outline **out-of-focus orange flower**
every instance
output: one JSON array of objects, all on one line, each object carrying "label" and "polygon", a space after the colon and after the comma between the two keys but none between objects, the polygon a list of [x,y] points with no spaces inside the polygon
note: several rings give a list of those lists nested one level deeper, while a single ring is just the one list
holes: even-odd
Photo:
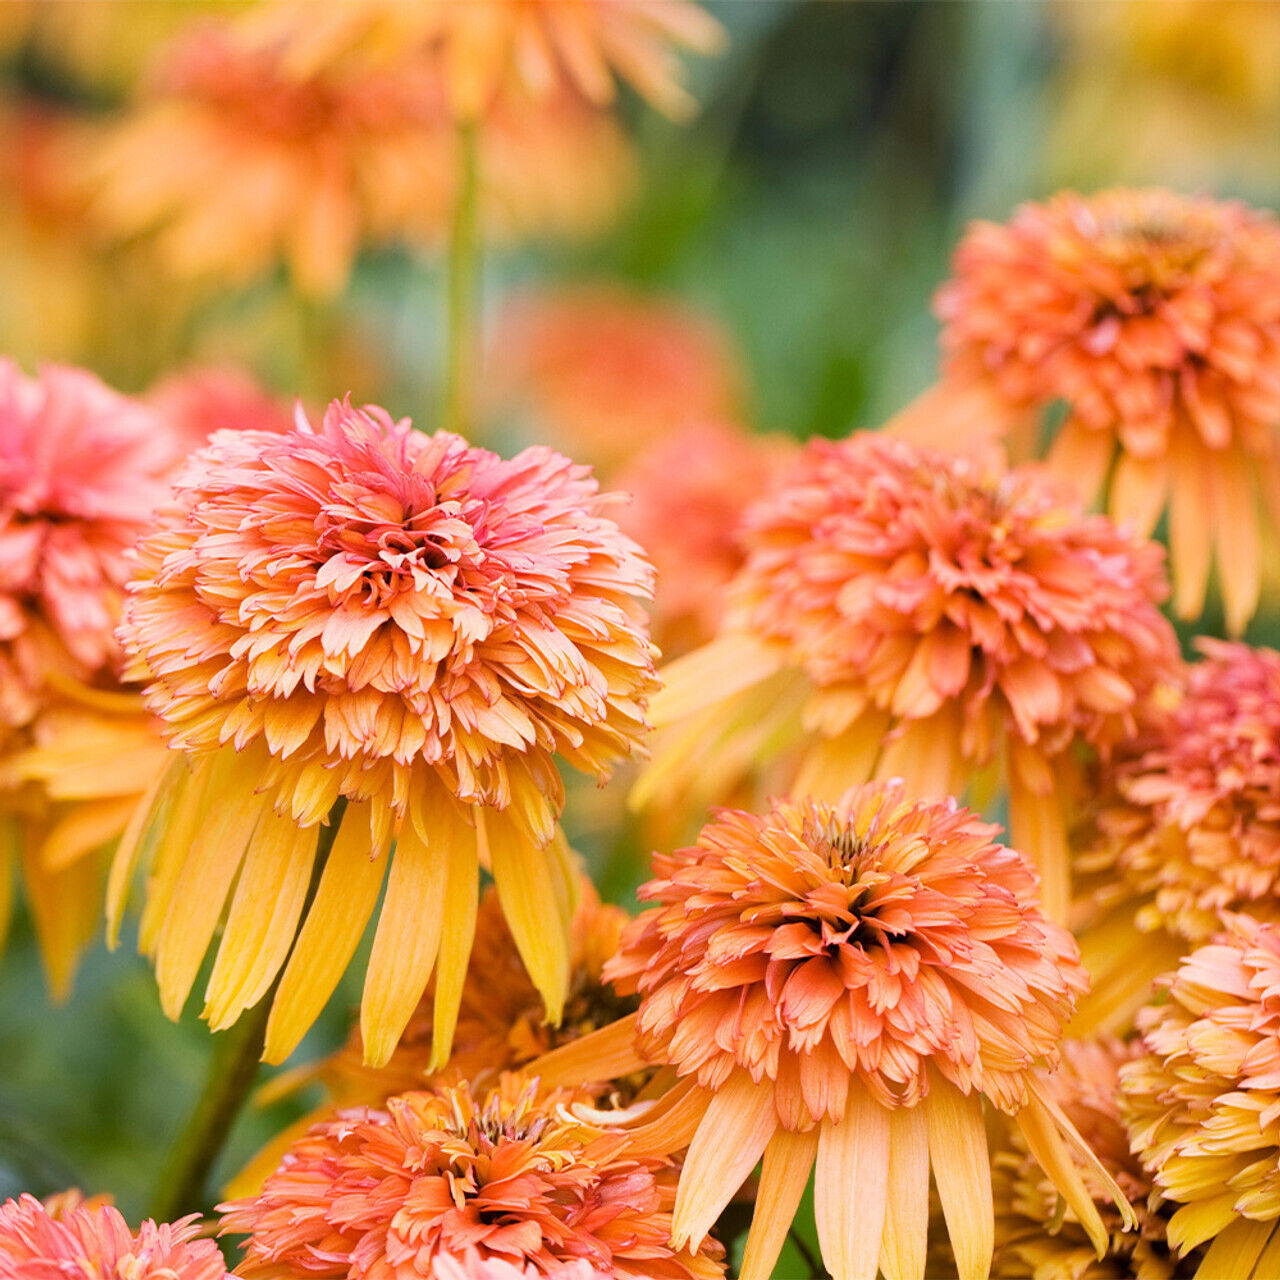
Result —
[{"label": "out-of-focus orange flower", "polygon": [[465,1084],[391,1098],[385,1111],[355,1110],[319,1126],[297,1141],[256,1198],[221,1205],[223,1233],[248,1233],[239,1274],[249,1280],[271,1280],[283,1276],[333,1278],[391,1276],[412,1280],[435,1278],[437,1259],[464,1260],[471,1251],[546,1274],[563,1264],[583,1261],[616,1280],[711,1280],[724,1274],[718,1244],[694,1252],[668,1244],[676,1176],[665,1160],[627,1155],[626,1137],[573,1122],[557,1110],[557,1097],[535,1103],[533,1086],[512,1075],[482,1101]]},{"label": "out-of-focus orange flower", "polygon": [[[1191,1280],[1201,1259],[1195,1254],[1178,1259],[1170,1250],[1166,1236],[1169,1209],[1161,1207],[1150,1177],[1131,1150],[1119,1113],[1120,1068],[1141,1053],[1141,1044],[1113,1039],[1089,1041],[1063,1040],[1061,1067],[1046,1077],[1046,1089],[1125,1193],[1138,1216],[1137,1232],[1107,1203],[1099,1209],[1108,1233],[1108,1252],[1102,1259],[1070,1208],[1062,1209],[1059,1193],[1041,1169],[1015,1125],[999,1122],[992,1161],[996,1248],[992,1274],[1002,1280]],[[1087,1168],[1082,1176],[1094,1199],[1104,1199],[1106,1190]]]},{"label": "out-of-focus orange flower", "polygon": [[742,421],[743,378],[723,330],[678,302],[633,295],[608,285],[589,285],[516,297],[498,320],[490,347],[493,409],[529,414],[531,433],[571,452],[609,474],[664,436],[711,421]]},{"label": "out-of-focus orange flower", "polygon": [[408,50],[428,50],[441,58],[450,108],[460,119],[473,120],[484,115],[513,86],[537,104],[567,88],[603,108],[614,102],[615,76],[628,82],[655,107],[676,119],[690,116],[696,104],[684,87],[677,49],[712,55],[724,46],[724,30],[695,0],[466,0],[349,0],[320,12],[307,0],[279,0],[264,7],[247,29],[256,40],[282,43],[287,73],[303,77],[336,65],[378,66]]},{"label": "out-of-focus orange flower", "polygon": [[1280,1272],[1280,1104],[1280,934],[1274,926],[1238,916],[1229,918],[1222,937],[1194,952],[1161,984],[1168,997],[1142,1011],[1139,1020],[1144,1053],[1122,1069],[1121,1111],[1133,1149],[1151,1174],[1160,1196],[1178,1206],[1169,1221],[1168,1240],[1180,1252],[1211,1241],[1199,1274],[1217,1280],[1260,1280]]},{"label": "out-of-focus orange flower", "polygon": [[162,496],[178,450],[159,416],[142,404],[117,394],[84,370],[50,365],[31,379],[10,361],[0,361],[0,797],[7,837],[0,843],[0,936],[7,921],[12,858],[17,854],[43,959],[55,995],[66,994],[80,950],[100,923],[103,859],[90,856],[119,835],[164,758],[163,746],[138,697],[120,690],[121,653],[114,635],[130,570],[128,554]]},{"label": "out-of-focus orange flower", "polygon": [[230,1280],[225,1263],[215,1242],[196,1238],[200,1230],[196,1214],[169,1225],[145,1221],[138,1232],[132,1232],[119,1212],[109,1204],[82,1200],[73,1192],[43,1204],[28,1194],[0,1205],[0,1275],[6,1280],[143,1280]]},{"label": "out-of-focus orange flower", "polygon": [[[106,135],[93,162],[96,190],[92,212],[98,224],[117,238],[151,233],[162,260],[174,275],[231,284],[250,279],[282,260],[302,293],[326,298],[343,288],[360,245],[406,240],[435,246],[448,228],[459,177],[458,138],[447,113],[439,66],[427,57],[406,60],[358,75],[322,70],[301,79],[284,74],[278,46],[246,49],[226,23],[198,27],[161,55],[150,95]],[[615,123],[565,91],[534,113],[515,93],[501,99],[481,139],[482,212],[487,232],[494,236],[593,232],[611,217],[630,182],[630,155]]]},{"label": "out-of-focus orange flower", "polygon": [[295,429],[295,417],[292,407],[285,401],[269,392],[244,371],[233,367],[209,367],[192,369],[165,377],[147,392],[146,400],[165,420],[167,425],[189,452],[204,446],[215,431],[227,429],[284,433]]},{"label": "out-of-focus orange flower", "polygon": [[[490,865],[507,920],[552,1022],[561,1019],[568,996],[573,882],[569,851],[555,825],[564,796],[557,758],[601,778],[638,743],[654,675],[642,598],[652,591],[652,570],[607,514],[610,503],[584,468],[542,447],[505,460],[448,433],[425,435],[379,409],[334,402],[316,431],[304,421],[292,433],[221,432],[188,463],[158,529],[142,540],[122,631],[145,695],[179,754],[153,801],[155,867],[139,941],[155,959],[163,1006],[178,1016],[229,897],[229,916],[206,994],[205,1014],[215,1027],[227,1026],[262,997],[283,965],[265,1038],[268,1061],[287,1057],[325,1005],[374,911],[389,861],[392,869],[366,978],[361,1027],[365,1054],[376,1065],[389,1059],[439,960],[434,1028],[440,1060],[447,1058],[470,946],[480,860]],[[314,899],[291,953],[323,821],[336,821],[338,801],[348,801]],[[117,916],[141,843],[118,851],[110,914]]]},{"label": "out-of-focus orange flower", "polygon": [[992,1258],[993,1212],[982,1098],[1015,1117],[1033,1151],[1102,1253],[1108,1234],[1063,1142],[1075,1144],[1130,1223],[1133,1211],[1048,1094],[1038,1069],[1052,1064],[1075,997],[1088,984],[1069,933],[1044,919],[1035,903],[1035,873],[1020,855],[990,842],[996,829],[952,802],[913,802],[899,784],[869,784],[834,804],[777,802],[765,816],[722,810],[691,847],[654,858],[656,877],[639,894],[654,904],[626,928],[619,957],[605,971],[621,989],[640,991],[639,1013],[541,1060],[531,1068],[550,1081],[590,1067],[593,1048],[612,1067],[650,1062],[674,1068],[681,1081],[637,1120],[632,1149],[674,1150],[689,1143],[674,1209],[672,1241],[697,1246],[761,1157],[763,1169],[741,1272],[742,1280],[767,1280],[812,1169],[816,1164],[815,1207],[823,1260],[836,1280],[874,1280],[878,1263],[892,1280],[924,1273],[931,1165],[963,1280],[986,1276]]},{"label": "out-of-focus orange flower", "polygon": [[619,512],[619,525],[644,548],[657,572],[652,618],[654,637],[664,655],[674,657],[712,639],[727,611],[727,587],[746,556],[737,529],[748,506],[776,483],[798,450],[795,442],[781,437],[762,437],[729,422],[701,422],[661,437],[617,473],[616,484],[631,497],[628,505]]},{"label": "out-of-focus orange flower", "polygon": [[1073,794],[1072,752],[1082,744],[1101,753],[1132,737],[1164,687],[1181,679],[1176,637],[1157,607],[1166,592],[1161,549],[1078,507],[1037,475],[864,434],[843,442],[813,441],[783,484],[756,505],[743,522],[747,561],[733,585],[731,612],[718,639],[667,666],[652,711],[661,733],[634,796],[642,804],[697,787],[722,787],[749,768],[786,766],[769,784],[830,800],[868,777],[903,777],[918,795],[957,795],[984,769],[1008,789],[1011,839],[1041,867],[1047,911],[1061,920],[1069,902],[1066,807]]},{"label": "out-of-focus orange flower", "polygon": [[976,223],[955,251],[953,277],[939,292],[935,309],[943,323],[944,381],[897,419],[898,430],[947,444],[984,431],[1011,433],[1024,453],[1034,450],[1044,409],[1061,402],[1068,412],[1049,453],[1049,464],[1088,501],[1107,486],[1110,514],[1148,536],[1167,507],[1177,612],[1186,618],[1200,615],[1212,563],[1217,565],[1229,629],[1239,632],[1256,609],[1259,591],[1261,522],[1280,520],[1280,228],[1273,216],[1236,203],[1187,198],[1162,189],[1119,190],[1086,198],[1067,192],[1044,204],[1024,204],[1007,224]]}]

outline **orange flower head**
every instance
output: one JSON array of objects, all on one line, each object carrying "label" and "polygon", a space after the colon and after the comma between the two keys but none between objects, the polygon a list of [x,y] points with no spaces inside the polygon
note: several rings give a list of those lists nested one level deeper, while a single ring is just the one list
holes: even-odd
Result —
[{"label": "orange flower head", "polygon": [[[1122,1216],[1105,1203],[1100,1210],[1110,1238],[1105,1258],[1098,1259],[1094,1246],[1070,1210],[1061,1211],[1059,1194],[1033,1157],[1022,1134],[1012,1125],[1002,1124],[991,1167],[996,1211],[996,1250],[992,1274],[1000,1280],[1170,1280],[1191,1280],[1199,1259],[1174,1257],[1166,1240],[1167,1214],[1156,1207],[1151,1178],[1131,1151],[1119,1112],[1120,1069],[1141,1053],[1141,1044],[1113,1039],[1063,1040],[1061,1068],[1046,1078],[1047,1089],[1131,1201],[1138,1219],[1138,1232],[1128,1230]],[[1094,1197],[1105,1196],[1105,1188],[1086,1170],[1083,1176]]]},{"label": "orange flower head", "polygon": [[[235,22],[201,24],[162,52],[149,96],[108,132],[90,166],[95,194],[91,212],[106,233],[121,238],[150,235],[164,268],[178,278],[219,284],[247,282],[283,260],[297,289],[311,297],[330,298],[344,287],[361,244],[408,242],[436,247],[449,232],[461,170],[458,132],[447,107],[442,69],[431,56],[404,57],[372,70],[319,69],[303,78],[290,75],[281,43],[246,44]],[[497,103],[480,145],[481,213],[486,232],[495,236],[592,233],[611,220],[631,182],[631,154],[614,121],[565,91],[531,114],[523,100],[509,93]],[[314,22],[317,8],[307,3],[304,17]]]},{"label": "orange flower head", "polygon": [[0,361],[0,721],[8,730],[29,724],[50,695],[50,683],[114,684],[120,655],[114,634],[129,572],[128,549],[147,527],[150,513],[162,498],[175,451],[161,421],[146,407],[114,392],[85,370],[49,365],[31,379],[10,361]]},{"label": "orange flower head", "polygon": [[[983,387],[994,401],[991,425],[1021,423],[1029,442],[1039,430],[1035,412],[1062,402],[1068,411],[1049,463],[1088,500],[1111,475],[1109,506],[1113,516],[1148,534],[1168,506],[1178,612],[1190,618],[1201,613],[1212,557],[1216,554],[1229,626],[1240,631],[1258,604],[1261,506],[1266,503],[1273,523],[1280,514],[1276,423],[1280,416],[1280,226],[1271,215],[1236,203],[1184,197],[1162,189],[1117,189],[1086,198],[1070,192],[1019,209],[1007,224],[977,223],[954,254],[954,276],[937,295],[949,385]],[[935,431],[950,431],[945,403],[935,417]]]},{"label": "orange flower head", "polygon": [[[663,776],[680,777],[688,751],[750,760],[748,740],[803,746],[793,793],[831,798],[868,777],[903,777],[920,795],[956,795],[977,770],[998,766],[1006,772],[1013,842],[1039,862],[1051,915],[1058,919],[1066,896],[1065,797],[1070,749],[1083,744],[1103,754],[1134,734],[1162,688],[1178,679],[1179,657],[1174,632],[1157,608],[1166,591],[1161,548],[1079,508],[1032,473],[917,447],[869,433],[840,442],[811,441],[785,483],[750,509],[743,523],[747,560],[732,587],[732,609],[719,639],[664,669],[665,689],[653,706],[655,724],[692,726],[658,741],[639,799],[661,790]],[[724,708],[714,727],[708,712]]]},{"label": "orange flower head", "polygon": [[666,1160],[627,1156],[625,1137],[571,1120],[560,1105],[569,1095],[535,1103],[533,1086],[509,1075],[484,1101],[463,1084],[388,1099],[386,1111],[355,1110],[314,1128],[295,1144],[257,1198],[221,1205],[223,1233],[246,1233],[245,1258],[237,1272],[248,1280],[285,1276],[370,1280],[383,1276],[427,1280],[438,1275],[437,1261],[463,1262],[473,1253],[546,1275],[559,1266],[583,1262],[618,1280],[711,1280],[724,1274],[717,1245],[694,1253],[668,1245],[676,1176]]},{"label": "orange flower head", "polygon": [[119,1212],[109,1204],[80,1201],[77,1196],[60,1197],[46,1206],[32,1196],[25,1194],[0,1206],[0,1275],[6,1280],[230,1280],[219,1246],[211,1240],[195,1239],[200,1229],[197,1214],[168,1225],[146,1220],[137,1233],[132,1232]]},{"label": "orange flower head", "polygon": [[[633,1033],[636,1059],[672,1067],[681,1079],[632,1132],[635,1149],[688,1147],[674,1212],[674,1242],[698,1244],[762,1155],[764,1166],[741,1276],[761,1280],[770,1275],[811,1169],[816,1163],[815,1204],[823,1259],[836,1280],[873,1280],[879,1259],[891,1280],[923,1274],[931,1163],[963,1280],[986,1274],[992,1251],[992,1206],[982,1099],[1016,1116],[1048,1173],[1100,1243],[1106,1231],[1064,1148],[1062,1135],[1084,1147],[1037,1075],[1055,1061],[1065,1022],[1087,981],[1070,934],[1043,918],[1035,901],[1035,874],[1019,854],[991,842],[995,829],[951,801],[915,801],[896,783],[864,785],[833,805],[810,800],[776,802],[765,816],[722,810],[704,829],[696,845],[655,859],[656,878],[640,890],[652,905],[625,930],[619,957],[605,969],[621,990],[638,989],[642,1001],[635,1017],[544,1059],[533,1068],[554,1077],[569,1057],[581,1063],[592,1045],[616,1049],[620,1033]],[[1104,1171],[1099,1176],[1120,1204],[1124,1199]]]},{"label": "orange flower head", "polygon": [[627,81],[652,105],[669,116],[684,119],[696,106],[684,85],[678,50],[712,55],[724,46],[722,26],[693,0],[469,0],[465,5],[446,0],[355,0],[318,15],[307,0],[284,0],[266,8],[249,28],[257,40],[284,40],[287,66],[294,75],[309,75],[322,66],[375,67],[408,50],[427,48],[442,59],[451,110],[462,120],[483,117],[503,91],[515,87],[535,104],[567,88],[602,108],[612,105],[616,78]]},{"label": "orange flower head", "polygon": [[[1242,915],[1227,918],[1222,936],[1186,957],[1175,972],[1161,979],[1167,998],[1140,1011],[1138,1022],[1144,1054],[1122,1069],[1121,1111],[1133,1150],[1148,1169],[1161,1196],[1178,1206],[1169,1221],[1168,1242],[1182,1252],[1212,1239],[1201,1274],[1225,1278],[1275,1275],[1280,1243],[1272,1234],[1280,1213],[1280,930]],[[1241,1271],[1230,1262],[1238,1253],[1249,1262]]]},{"label": "orange flower head", "polygon": [[[442,911],[456,924],[474,916],[478,857],[488,859],[513,935],[555,1022],[568,995],[569,852],[555,825],[563,794],[555,757],[602,778],[638,742],[654,674],[640,597],[651,590],[651,570],[614,523],[589,471],[542,447],[505,460],[447,433],[423,435],[379,409],[333,404],[318,430],[220,432],[189,462],[161,528],[143,540],[122,632],[151,706],[186,759],[155,797],[157,866],[141,943],[155,950],[162,997],[170,1013],[180,1009],[244,857],[206,1011],[219,1026],[256,1001],[283,959],[313,858],[317,825],[342,801],[348,802],[309,917],[278,992],[266,1049],[274,1061],[291,1050],[330,994],[373,909],[396,831],[397,849],[367,980],[362,1026],[367,1057],[385,1063],[427,984],[438,946],[449,963],[442,1047],[447,1051],[471,929],[439,929]],[[290,907],[275,920],[254,906],[255,894],[282,895]],[[116,856],[121,887],[136,846]],[[261,964],[262,929],[270,930],[272,963]]]},{"label": "orange flower head", "polygon": [[724,333],[706,318],[674,302],[637,297],[608,286],[594,285],[520,297],[510,304],[496,326],[491,362],[498,380],[493,396],[498,407],[513,407],[532,416],[540,438],[546,438],[611,474],[657,440],[710,422],[739,420],[743,380]]},{"label": "orange flower head", "polygon": [[1135,918],[1140,929],[1160,928],[1198,946],[1219,931],[1221,910],[1269,913],[1280,889],[1280,652],[1203,638],[1198,643],[1204,659],[1190,668],[1185,698],[1165,717],[1155,723],[1138,748],[1116,763],[1110,784],[1115,798],[1096,817],[1100,843],[1093,857],[1108,862],[1110,873],[1144,901]]},{"label": "orange flower head", "polygon": [[794,442],[778,437],[763,437],[725,421],[696,424],[659,439],[618,473],[617,484],[632,497],[630,504],[619,513],[619,525],[648,552],[657,574],[653,620],[655,638],[664,654],[675,655],[713,639],[727,607],[727,586],[745,559],[738,528],[748,504],[766,492],[794,454]]}]

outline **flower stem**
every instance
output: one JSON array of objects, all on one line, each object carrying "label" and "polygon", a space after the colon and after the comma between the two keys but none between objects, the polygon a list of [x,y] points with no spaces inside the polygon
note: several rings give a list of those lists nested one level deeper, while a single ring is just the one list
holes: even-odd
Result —
[{"label": "flower stem", "polygon": [[478,308],[480,253],[479,224],[479,167],[478,126],[473,122],[464,122],[458,126],[459,183],[449,242],[447,272],[447,296],[446,369],[443,426],[450,431],[467,437],[472,424],[474,389],[478,359]]},{"label": "flower stem", "polygon": [[[284,964],[266,994],[231,1027],[217,1036],[205,1088],[166,1161],[149,1211],[156,1222],[166,1222],[191,1212],[203,1212],[208,1204],[205,1198],[207,1179],[257,1078],[269,1014],[283,970]],[[339,798],[321,829],[309,887],[299,921],[306,919],[347,803]]]}]

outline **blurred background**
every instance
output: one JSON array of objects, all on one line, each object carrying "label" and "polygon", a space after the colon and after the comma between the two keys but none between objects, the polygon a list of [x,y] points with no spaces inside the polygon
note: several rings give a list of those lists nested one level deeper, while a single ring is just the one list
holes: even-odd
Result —
[{"label": "blurred background", "polygon": [[[697,116],[677,125],[632,100],[560,137],[513,139],[493,160],[492,226],[484,267],[483,441],[501,449],[542,438],[597,466],[611,483],[696,400],[700,414],[763,434],[800,438],[875,426],[933,380],[938,362],[930,301],[963,225],[1065,187],[1158,184],[1276,207],[1280,199],[1280,4],[1269,0],[1099,0],[921,3],[908,0],[722,0],[707,4],[730,34],[726,54],[689,63]],[[219,209],[184,238],[154,234],[145,201],[189,160],[148,146],[151,104],[165,91],[164,46],[196,21],[251,7],[187,0],[0,0],[0,349],[30,369],[43,360],[85,364],[121,390],[152,394],[176,373],[196,370],[228,396],[260,397],[262,412],[289,413],[294,396],[312,408],[349,392],[432,429],[440,393],[443,314],[438,226],[415,195],[420,219],[370,235],[349,272],[317,279],[296,256],[283,268]],[[200,1085],[212,1040],[192,1009],[177,1029],[162,1019],[150,969],[127,938],[115,954],[93,950],[66,1005],[51,1008],[20,909],[0,967],[0,1196],[76,1185],[113,1194],[129,1218],[141,1212],[169,1138]],[[607,896],[629,903],[657,834],[624,821],[621,778],[601,793],[579,787],[565,821]],[[243,1117],[226,1156],[228,1171],[309,1101],[307,1095]],[[296,1058],[313,1059],[343,1038],[361,964]],[[669,647],[681,647],[688,619],[671,623]]]}]

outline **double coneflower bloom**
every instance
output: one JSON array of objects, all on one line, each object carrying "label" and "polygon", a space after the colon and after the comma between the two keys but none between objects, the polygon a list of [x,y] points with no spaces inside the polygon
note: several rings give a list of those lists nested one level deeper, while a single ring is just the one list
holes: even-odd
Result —
[{"label": "double coneflower bloom", "polygon": [[1189,668],[1185,696],[1171,712],[1154,720],[1140,740],[1125,748],[1098,780],[1099,791],[1077,859],[1085,891],[1079,904],[1081,947],[1095,986],[1081,1010],[1082,1024],[1121,1030],[1150,993],[1150,983],[1191,948],[1205,943],[1220,930],[1223,910],[1273,917],[1280,890],[1280,653],[1208,639],[1199,641],[1203,659]]},{"label": "double coneflower bloom", "polygon": [[1280,1010],[1280,931],[1244,915],[1229,918],[1222,936],[1188,956],[1163,983],[1166,999],[1143,1010],[1138,1021],[1144,1053],[1122,1069],[1121,1109],[1134,1150],[1149,1171],[1160,1195],[1177,1207],[1168,1223],[1168,1241],[1181,1252],[1210,1241],[1200,1275],[1220,1280],[1266,1280],[1280,1273]]},{"label": "double coneflower bloom", "polygon": [[138,696],[121,687],[122,656],[114,635],[130,571],[128,550],[149,524],[150,511],[162,499],[176,457],[174,437],[159,414],[113,391],[85,370],[49,365],[30,378],[9,361],[0,361],[0,809],[6,831],[0,842],[0,938],[7,923],[13,856],[21,862],[27,901],[52,989],[65,995],[81,949],[99,927],[104,866],[98,850],[120,834],[165,752]]},{"label": "double coneflower bloom", "polygon": [[749,511],[743,523],[747,560],[731,587],[730,611],[718,639],[664,668],[665,688],[652,707],[660,733],[635,797],[642,803],[692,786],[712,801],[749,768],[772,767],[769,785],[830,800],[867,778],[901,777],[920,795],[957,795],[969,784],[1007,787],[1012,843],[1039,863],[1049,914],[1062,919],[1069,894],[1065,806],[1071,798],[1076,748],[1102,753],[1132,737],[1180,669],[1175,635],[1157,607],[1166,594],[1161,548],[1079,508],[1028,470],[1006,471],[998,461],[952,456],[873,434],[838,442],[813,441],[783,484]]},{"label": "double coneflower bloom", "polygon": [[652,1063],[673,1068],[680,1081],[651,1108],[636,1107],[633,1151],[670,1151],[688,1145],[673,1215],[673,1243],[698,1245],[761,1157],[763,1166],[741,1274],[747,1280],[769,1277],[811,1171],[816,1168],[815,1207],[823,1259],[836,1280],[873,1280],[879,1265],[888,1280],[920,1280],[925,1269],[931,1167],[962,1280],[986,1276],[992,1256],[993,1212],[983,1100],[1014,1117],[1029,1146],[1102,1255],[1110,1238],[1068,1149],[1086,1162],[1129,1223],[1133,1211],[1054,1101],[1039,1072],[1054,1063],[1064,1024],[1087,981],[1071,936],[1039,913],[1034,873],[1020,855],[991,842],[994,829],[951,801],[913,802],[899,785],[868,784],[833,806],[815,801],[777,802],[766,815],[723,810],[703,831],[696,845],[655,859],[656,878],[640,891],[654,905],[629,926],[607,975],[642,998],[637,1014],[549,1055],[534,1066],[546,1080],[600,1078]]},{"label": "double coneflower bloom", "polygon": [[[447,1058],[471,941],[480,860],[489,865],[512,933],[553,1023],[564,1013],[570,968],[567,935],[575,883],[569,850],[555,828],[563,793],[555,756],[600,777],[639,740],[653,674],[644,613],[634,597],[649,594],[651,570],[612,521],[588,471],[541,447],[506,461],[447,433],[425,436],[378,410],[334,403],[318,431],[221,433],[192,460],[157,531],[142,540],[123,633],[147,696],[178,754],[150,800],[150,817],[118,852],[109,908],[116,919],[139,850],[155,850],[140,943],[155,959],[163,1006],[177,1016],[226,907],[226,924],[206,995],[205,1013],[214,1027],[226,1026],[262,998],[283,966],[267,1032],[266,1057],[277,1062],[290,1052],[323,1006],[359,941],[392,863],[361,1005],[364,1054],[376,1064],[387,1061],[435,969],[435,1032],[440,1060]],[[327,821],[334,839],[322,869],[316,865],[317,831]],[[291,954],[314,869],[320,880]]]},{"label": "double coneflower bloom", "polygon": [[223,1233],[248,1233],[239,1274],[249,1280],[394,1276],[414,1280],[451,1274],[436,1264],[447,1259],[461,1264],[474,1254],[554,1276],[562,1265],[584,1262],[613,1280],[716,1280],[723,1275],[722,1250],[713,1242],[696,1251],[669,1244],[676,1174],[666,1159],[628,1155],[626,1136],[579,1123],[564,1108],[572,1094],[536,1100],[534,1086],[516,1077],[507,1077],[481,1102],[465,1084],[390,1098],[384,1111],[351,1111],[313,1129],[295,1144],[257,1197],[223,1206]]},{"label": "double coneflower bloom", "polygon": [[1020,208],[1007,224],[977,223],[954,253],[954,276],[937,295],[945,365],[943,382],[898,419],[898,428],[936,443],[1004,433],[1024,455],[1034,452],[1046,409],[1064,403],[1067,413],[1049,454],[1048,464],[1087,501],[1105,490],[1111,515],[1146,536],[1167,509],[1177,612],[1192,619],[1201,613],[1212,563],[1216,563],[1229,630],[1240,632],[1258,605],[1263,527],[1275,532],[1280,513],[1280,226],[1270,214],[1236,203],[1184,197],[1162,189],[1119,189],[1086,198],[1070,192]]}]

